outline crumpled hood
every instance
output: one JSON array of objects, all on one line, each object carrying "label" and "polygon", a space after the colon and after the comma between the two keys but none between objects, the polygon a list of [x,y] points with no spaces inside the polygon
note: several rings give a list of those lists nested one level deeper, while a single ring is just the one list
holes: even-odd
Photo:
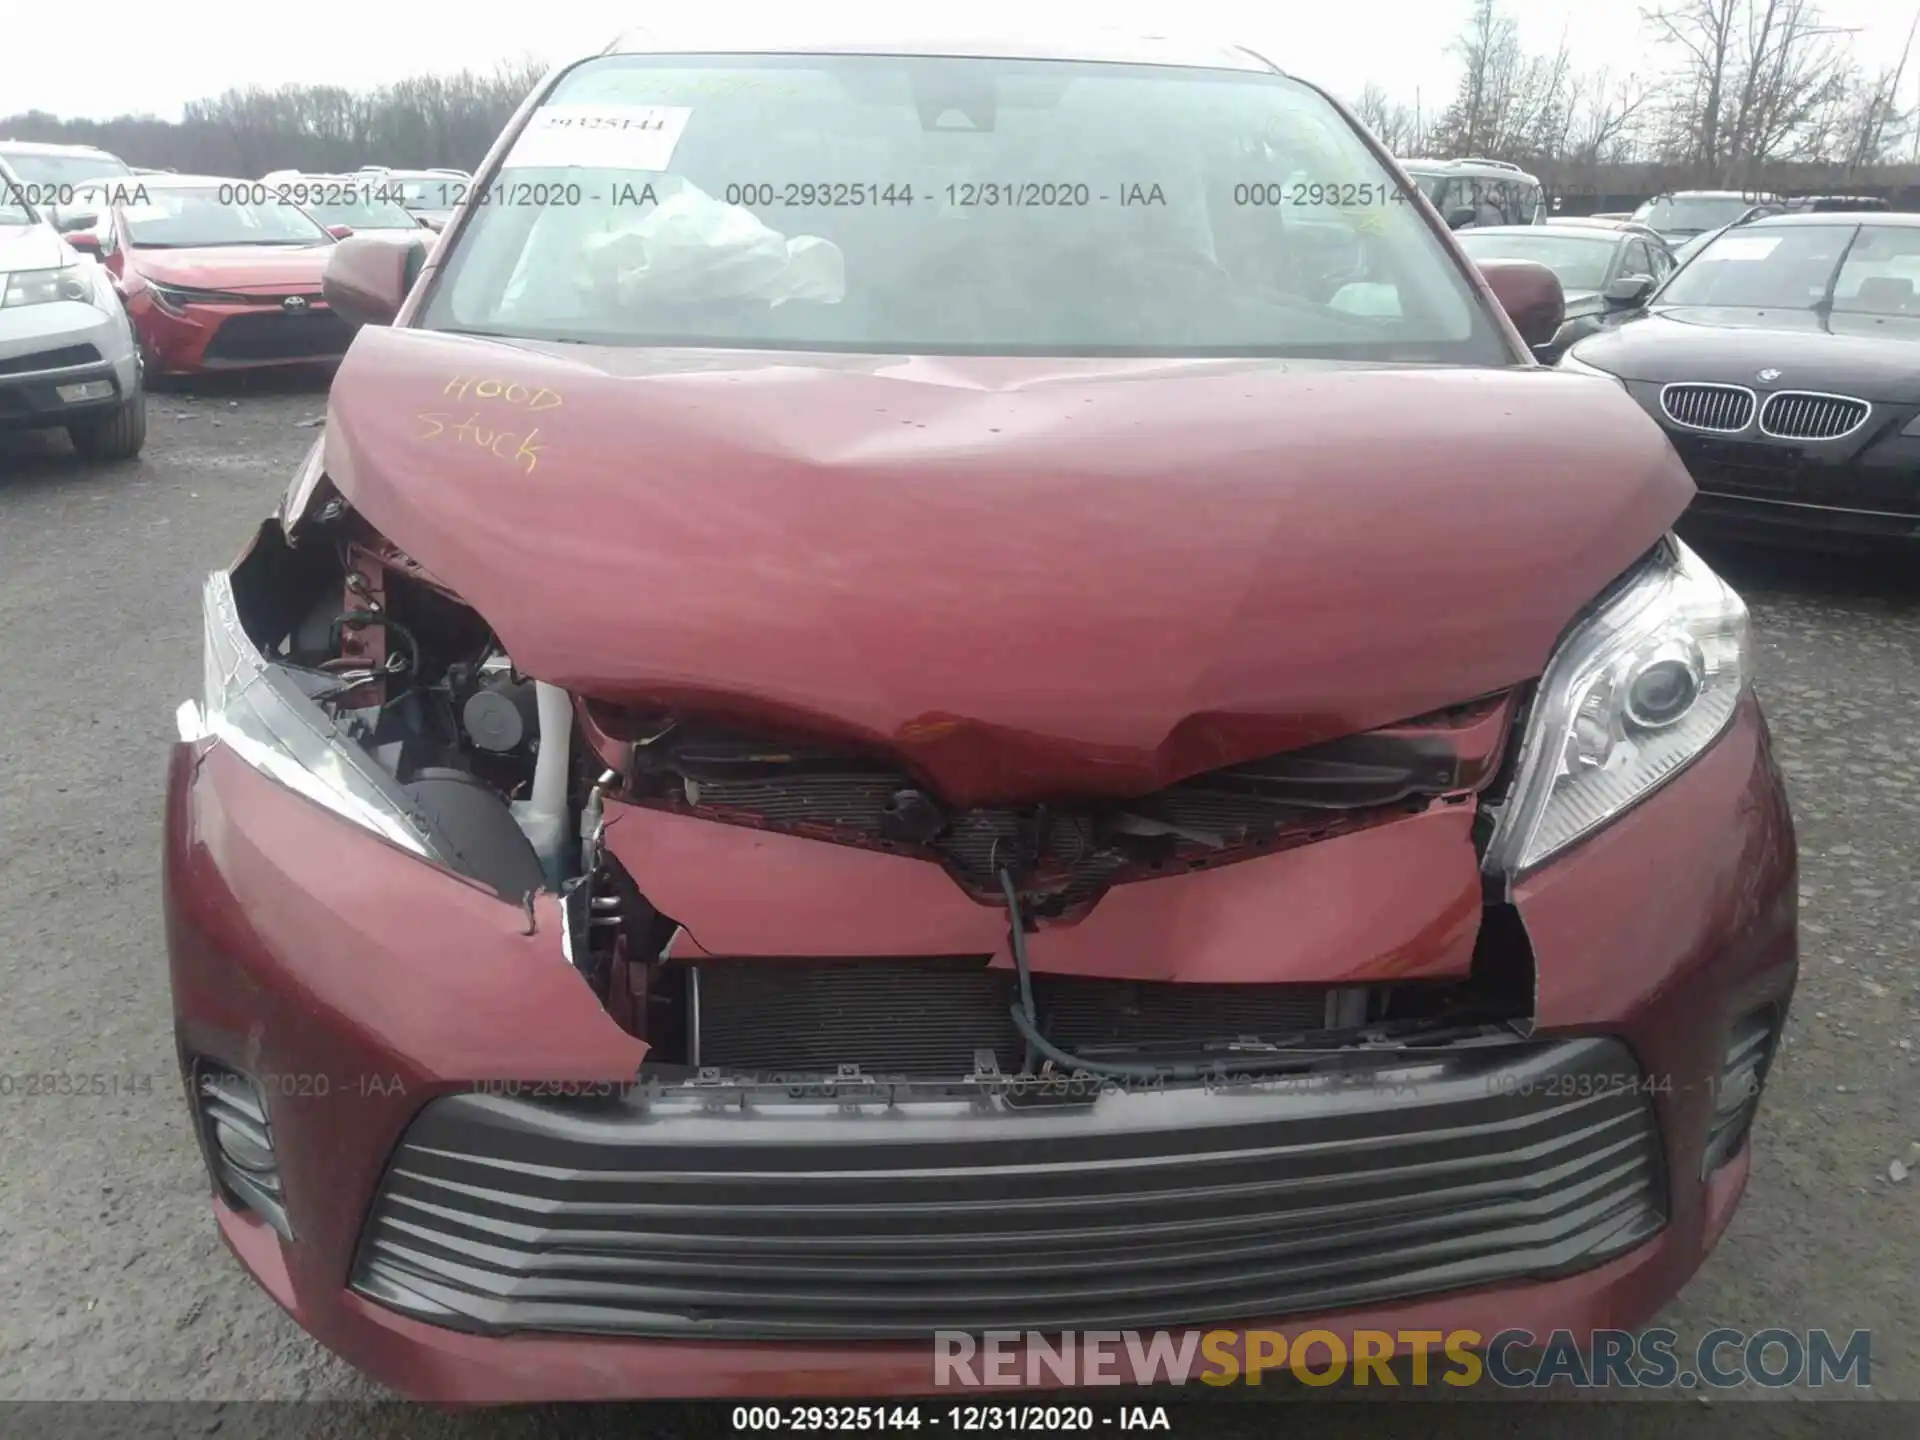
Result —
[{"label": "crumpled hood", "polygon": [[1659,430],[1618,387],[1542,370],[1383,369],[1272,361],[934,359],[551,346],[368,327],[355,342],[333,384],[324,458],[333,482],[374,525],[483,614],[522,670],[580,694],[861,741],[897,755],[957,804],[1007,802],[1051,794],[1145,792],[1180,777],[1407,718],[1538,676],[1562,627],[1680,516],[1694,488]]},{"label": "crumpled hood", "polygon": [[188,288],[239,292],[262,290],[277,293],[316,292],[334,245],[330,242],[302,247],[248,246],[214,247],[173,250],[136,250],[135,266],[141,274],[156,281]]}]

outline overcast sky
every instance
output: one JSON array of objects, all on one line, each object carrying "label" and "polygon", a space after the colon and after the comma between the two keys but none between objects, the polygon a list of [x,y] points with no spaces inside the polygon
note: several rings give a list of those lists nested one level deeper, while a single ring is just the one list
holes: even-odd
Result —
[{"label": "overcast sky", "polygon": [[[490,67],[499,58],[529,52],[553,61],[598,47],[645,15],[648,7],[630,0],[561,0],[555,4],[510,3],[469,9],[391,0],[331,0],[283,5],[264,0],[174,0],[130,25],[107,9],[24,3],[9,6],[0,53],[0,114],[39,108],[67,116],[104,117],[143,110],[176,119],[182,103],[246,83],[327,82],[356,87],[376,85],[424,71]],[[1248,43],[1288,70],[1351,98],[1370,80],[1431,112],[1449,96],[1457,67],[1444,51],[1468,13],[1468,0],[1353,0],[1349,3],[1233,3],[1229,0],[1057,0],[1056,7],[968,0],[969,29],[991,29],[995,14],[1081,14],[1151,28],[1179,15],[1183,28]],[[1507,0],[1530,49],[1551,48],[1564,32],[1583,68],[1646,69],[1652,62],[1637,22],[1638,5],[1617,0]],[[1868,65],[1896,61],[1917,0],[1828,0],[1823,9],[1831,22],[1861,29],[1854,43]],[[859,0],[718,0],[730,23],[752,26],[757,10],[793,19],[897,9]]]}]

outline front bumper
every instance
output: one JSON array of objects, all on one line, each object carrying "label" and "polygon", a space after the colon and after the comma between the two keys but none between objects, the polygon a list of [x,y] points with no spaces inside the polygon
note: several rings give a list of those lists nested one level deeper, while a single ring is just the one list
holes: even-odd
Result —
[{"label": "front bumper", "polygon": [[161,309],[144,290],[128,302],[134,324],[158,374],[171,376],[300,365],[333,364],[343,357],[352,340],[352,327],[317,300],[299,315],[286,312],[275,301],[256,305],[188,304],[179,315]]},{"label": "front bumper", "polygon": [[[87,303],[64,302],[0,309],[0,429],[54,428],[117,407],[139,384],[138,357],[130,326],[124,312],[106,312]],[[111,385],[110,393],[77,400],[66,399],[60,391],[78,385]]]},{"label": "front bumper", "polygon": [[1686,530],[1733,539],[1843,549],[1876,548],[1920,540],[1920,435],[1903,434],[1905,426],[1920,414],[1913,406],[1875,405],[1863,427],[1836,440],[1795,442],[1769,439],[1752,426],[1736,435],[1715,435],[1677,427],[1663,413],[1660,402],[1661,384],[1628,380],[1624,386],[1665,431],[1701,492],[1683,521]]},{"label": "front bumper", "polygon": [[[1747,1175],[1747,1150],[1701,1178],[1715,1080],[1731,1027],[1761,1003],[1784,1004],[1794,983],[1796,887],[1791,825],[1759,712],[1749,701],[1728,733],[1672,784],[1521,886],[1515,898],[1538,957],[1537,1037],[1544,1047],[1353,1087],[1111,1095],[1074,1117],[974,1113],[709,1115],[628,1096],[609,1102],[529,1100],[528,1081],[615,1088],[632,1080],[643,1047],[615,1026],[559,953],[559,911],[549,896],[527,917],[473,886],[411,861],[251,771],[223,748],[175,747],[169,780],[165,889],[174,994],[181,1047],[253,1076],[267,1088],[293,1240],[221,1199],[215,1211],[234,1253],[304,1327],[379,1380],[417,1398],[489,1402],[697,1395],[929,1393],[934,1370],[928,1329],[1102,1321],[1169,1328],[1580,1330],[1643,1323],[1681,1287],[1722,1233]],[[565,1247],[616,1213],[615,1264],[582,1275]],[[798,1262],[788,1241],[821,1225],[852,1276]],[[1424,1210],[1410,1182],[1482,1190]],[[635,1253],[634,1232],[677,1243]],[[1546,1073],[1609,1077],[1547,1087]]]},{"label": "front bumper", "polygon": [[1686,533],[1759,544],[1780,544],[1824,550],[1880,550],[1920,543],[1920,515],[1863,510],[1785,500],[1773,500],[1702,492],[1686,513],[1680,528]]}]

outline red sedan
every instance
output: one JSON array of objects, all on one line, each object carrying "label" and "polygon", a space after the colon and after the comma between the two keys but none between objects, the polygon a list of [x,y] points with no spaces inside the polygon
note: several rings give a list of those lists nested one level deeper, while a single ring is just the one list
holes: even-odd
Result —
[{"label": "red sedan", "polygon": [[92,227],[69,233],[69,241],[98,255],[116,279],[142,347],[149,377],[338,361],[354,332],[320,297],[320,277],[336,241],[318,220],[258,182],[169,175],[115,181],[86,193],[76,208],[93,212]]}]

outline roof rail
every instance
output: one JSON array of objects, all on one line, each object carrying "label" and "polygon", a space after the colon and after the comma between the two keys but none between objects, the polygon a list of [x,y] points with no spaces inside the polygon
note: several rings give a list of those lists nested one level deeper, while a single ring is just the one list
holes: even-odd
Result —
[{"label": "roof rail", "polygon": [[1522,168],[1516,163],[1481,157],[1459,157],[1455,163],[1480,165],[1519,172]]}]

